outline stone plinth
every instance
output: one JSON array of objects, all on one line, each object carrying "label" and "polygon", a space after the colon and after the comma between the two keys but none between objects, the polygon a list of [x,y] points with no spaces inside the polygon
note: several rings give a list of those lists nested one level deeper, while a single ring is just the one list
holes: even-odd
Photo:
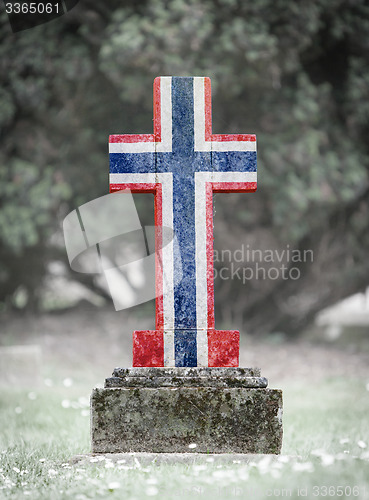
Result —
[{"label": "stone plinth", "polygon": [[[106,379],[105,388],[94,390],[91,397],[91,420],[92,452],[98,453],[137,452],[187,453],[192,449],[198,453],[280,453],[282,442],[282,390],[267,389],[267,380],[260,376],[260,370],[248,368],[136,368],[124,369],[116,368],[111,378]],[[197,444],[193,449],[188,447],[192,444]]]}]

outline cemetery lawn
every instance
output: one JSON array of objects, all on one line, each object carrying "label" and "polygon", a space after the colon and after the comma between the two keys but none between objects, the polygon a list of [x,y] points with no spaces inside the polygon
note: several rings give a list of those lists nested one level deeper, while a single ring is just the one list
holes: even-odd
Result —
[{"label": "cemetery lawn", "polygon": [[277,459],[270,457],[255,458],[250,464],[234,463],[231,456],[228,464],[219,464],[216,459],[204,458],[201,463],[181,465],[142,465],[138,459],[134,464],[114,463],[108,459],[90,462],[90,456],[81,463],[71,464],[71,458],[76,455],[89,453],[89,427],[88,396],[90,388],[81,386],[44,388],[36,391],[1,391],[0,406],[0,498],[62,499],[71,498],[78,500],[93,498],[126,499],[156,497],[161,499],[182,498],[230,498],[235,497],[264,498],[281,496],[295,498],[300,496],[317,497],[369,498],[368,470],[369,466],[369,399],[366,384],[360,379],[335,377],[326,379],[310,386],[304,381],[284,385],[284,443],[282,455]]},{"label": "cemetery lawn", "polygon": [[[0,387],[0,498],[57,500],[112,499],[123,500],[155,497],[159,499],[226,499],[239,498],[258,499],[279,497],[296,498],[369,498],[369,350],[367,340],[359,347],[353,345],[333,346],[306,339],[287,342],[277,336],[262,341],[244,336],[241,340],[240,366],[262,366],[262,374],[269,379],[269,387],[282,389],[284,398],[284,435],[282,453],[279,458],[267,456],[251,458],[249,463],[239,463],[230,454],[228,463],[220,463],[217,458],[202,456],[200,461],[195,453],[187,464],[153,464],[137,460],[114,462],[107,457],[99,461],[90,455],[89,397],[93,386],[104,381],[114,367],[131,365],[131,333],[134,328],[144,329],[148,326],[134,318],[123,321],[119,313],[87,311],[81,322],[81,310],[60,316],[48,315],[33,321],[28,318],[10,318],[9,323],[2,326],[3,344],[36,344],[42,347],[41,384],[27,389]],[[84,460],[76,463],[71,459],[78,455],[87,455]]]}]

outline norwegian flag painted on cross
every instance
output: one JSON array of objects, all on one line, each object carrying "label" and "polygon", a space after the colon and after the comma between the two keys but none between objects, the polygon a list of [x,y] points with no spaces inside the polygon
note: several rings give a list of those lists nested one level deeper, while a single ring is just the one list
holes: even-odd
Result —
[{"label": "norwegian flag painted on cross", "polygon": [[[173,251],[173,245],[169,244],[162,248],[160,230],[156,232],[156,331],[135,331],[133,339],[133,366],[194,367],[238,366],[239,348],[239,331],[215,330],[214,315],[213,254],[213,192],[255,192],[257,187],[256,164],[256,136],[251,134],[237,135],[224,135],[212,134],[211,121],[211,86],[209,77],[157,77],[154,82],[154,134],[111,135],[109,142],[110,164],[110,192],[128,188],[133,192],[146,192],[155,194],[155,226],[159,229],[164,226],[174,230],[180,249],[180,255]],[[182,267],[183,277],[179,284],[174,287],[176,268]]]}]

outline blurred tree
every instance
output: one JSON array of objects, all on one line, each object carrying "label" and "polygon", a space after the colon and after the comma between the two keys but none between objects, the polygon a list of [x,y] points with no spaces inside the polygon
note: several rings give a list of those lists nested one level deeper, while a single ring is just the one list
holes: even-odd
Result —
[{"label": "blurred tree", "polygon": [[[366,286],[369,280],[368,241],[369,148],[367,139],[369,131],[369,8],[364,0],[311,0],[299,3],[286,0],[249,2],[238,0],[193,0],[107,1],[102,4],[85,0],[61,19],[12,36],[3,14],[1,25],[1,63],[0,124],[2,138],[0,200],[0,301],[10,297],[21,286],[25,287],[34,307],[48,261],[65,258],[52,238],[63,215],[76,206],[107,192],[107,137],[109,133],[149,132],[152,118],[152,81],[156,75],[207,75],[213,79],[213,127],[215,133],[255,132],[258,137],[259,192],[255,195],[219,195],[216,200],[215,237],[217,249],[284,249],[313,250],[314,262],[285,262],[286,266],[299,268],[301,279],[216,280],[216,310],[219,322],[229,321],[250,331],[283,331],[291,334],[306,326],[318,310]],[[254,265],[246,261],[236,263],[242,268]],[[230,266],[220,260],[216,267]],[[92,286],[92,278],[83,278]]]}]

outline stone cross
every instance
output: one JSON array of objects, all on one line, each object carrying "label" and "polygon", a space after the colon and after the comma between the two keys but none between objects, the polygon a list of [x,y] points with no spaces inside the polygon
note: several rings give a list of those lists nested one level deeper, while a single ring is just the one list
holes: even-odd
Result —
[{"label": "stone cross", "polygon": [[[201,77],[157,77],[154,82],[154,134],[112,135],[109,140],[110,166],[110,192],[127,189],[135,193],[153,193],[155,197],[156,255],[156,329],[152,331],[135,331],[133,339],[133,367],[139,367],[237,367],[239,354],[239,331],[215,331],[214,316],[213,252],[213,192],[256,192],[256,135],[224,135],[212,134],[211,121],[211,94],[210,79]],[[173,245],[162,246],[162,226],[173,230],[179,245],[180,255],[173,251]],[[174,287],[176,271],[181,266],[183,274],[181,282]]]}]

